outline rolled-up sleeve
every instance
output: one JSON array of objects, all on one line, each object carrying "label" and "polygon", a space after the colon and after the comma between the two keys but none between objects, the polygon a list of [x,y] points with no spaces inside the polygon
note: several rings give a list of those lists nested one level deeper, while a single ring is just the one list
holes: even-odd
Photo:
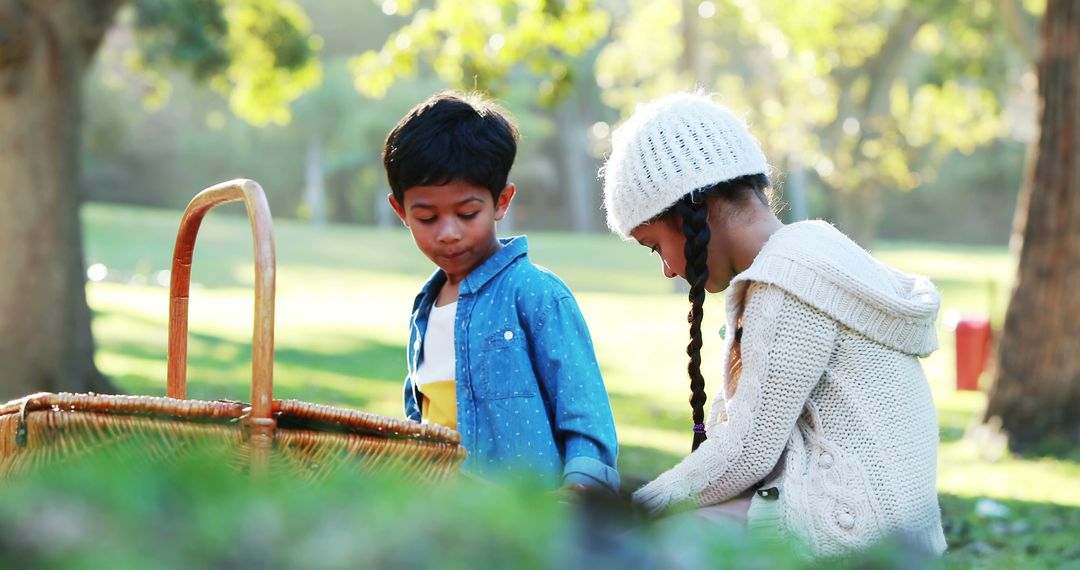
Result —
[{"label": "rolled-up sleeve", "polygon": [[533,365],[542,390],[552,412],[555,435],[564,453],[563,484],[584,484],[617,492],[620,478],[615,467],[617,458],[617,438],[610,403],[597,361],[587,325],[573,297],[566,296],[557,299],[541,311],[532,333],[531,345]]}]

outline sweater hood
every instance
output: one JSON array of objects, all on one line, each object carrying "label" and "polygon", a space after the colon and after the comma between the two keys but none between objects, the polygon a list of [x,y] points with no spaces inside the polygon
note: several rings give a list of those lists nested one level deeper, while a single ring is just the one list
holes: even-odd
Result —
[{"label": "sweater hood", "polygon": [[[930,355],[938,346],[935,322],[940,304],[939,293],[927,277],[905,273],[883,264],[826,221],[806,221],[788,225],[773,234],[748,269],[735,277],[732,282],[733,286],[742,282],[757,281],[777,286],[857,332],[898,351],[922,357]],[[744,287],[733,287],[732,293]]]}]

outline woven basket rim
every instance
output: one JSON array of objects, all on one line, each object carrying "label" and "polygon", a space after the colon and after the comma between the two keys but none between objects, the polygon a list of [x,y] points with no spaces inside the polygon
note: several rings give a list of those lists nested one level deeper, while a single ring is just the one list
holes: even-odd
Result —
[{"label": "woven basket rim", "polygon": [[[27,414],[44,410],[74,412],[89,412],[123,416],[138,416],[196,422],[228,423],[242,421],[250,412],[250,404],[228,400],[185,400],[155,396],[123,395],[108,395],[92,393],[57,393],[41,392],[0,404],[0,418],[14,414]],[[305,429],[311,431],[365,434],[396,439],[415,439],[456,445],[460,443],[460,433],[444,426],[419,423],[345,408],[286,399],[272,401],[273,417],[282,425],[279,429]],[[292,424],[300,424],[297,428],[288,427]]]}]

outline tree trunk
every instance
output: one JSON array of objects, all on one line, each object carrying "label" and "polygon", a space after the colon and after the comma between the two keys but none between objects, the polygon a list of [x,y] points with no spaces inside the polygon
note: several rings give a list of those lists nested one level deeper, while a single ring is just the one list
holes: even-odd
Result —
[{"label": "tree trunk", "polygon": [[312,127],[309,132],[305,157],[305,184],[303,194],[303,201],[308,218],[311,224],[317,227],[325,226],[327,221],[326,208],[326,193],[321,130],[316,127]]},{"label": "tree trunk", "polygon": [[587,127],[576,97],[572,96],[560,104],[554,111],[556,126],[556,138],[558,142],[558,163],[561,167],[560,174],[566,198],[564,214],[569,222],[569,229],[575,232],[586,232],[593,229],[593,221],[599,208],[593,204],[594,187],[592,183],[593,179],[587,144]]},{"label": "tree trunk", "polygon": [[1038,69],[1040,98],[1042,105],[1041,130],[1035,164],[1023,187],[1018,207],[1014,245],[1019,244],[1019,267],[999,346],[997,373],[985,418],[999,417],[1013,451],[1026,451],[1049,436],[1066,444],[1080,442],[1080,349],[1080,223],[1080,95],[1080,4],[1072,0],[1049,0],[1042,24],[1042,52]]},{"label": "tree trunk", "polygon": [[[912,55],[911,44],[929,18],[918,5],[909,4],[904,7],[890,26],[887,37],[878,52],[852,74],[839,69],[837,81],[841,91],[836,119],[825,129],[828,152],[833,156],[835,164],[842,164],[845,158],[853,164],[868,167],[867,172],[876,172],[882,168],[879,160],[863,154],[861,143],[881,136],[881,121],[890,115],[889,95],[896,80],[904,74]],[[869,174],[843,180],[841,189],[832,184],[829,189],[830,206],[840,228],[863,247],[871,248],[876,240],[883,215],[882,194],[893,184]],[[849,119],[856,119],[859,128],[857,141],[850,148],[844,143],[843,124]],[[862,79],[867,82],[866,94],[860,99],[855,99],[853,85]]]},{"label": "tree trunk", "polygon": [[117,8],[118,2],[98,1],[0,0],[0,270],[0,401],[37,391],[80,391],[113,392],[112,386],[94,365],[89,309],[86,300],[79,211],[81,195],[78,185],[81,111],[81,79],[91,56],[97,48]]},{"label": "tree trunk", "polygon": [[857,189],[842,189],[830,188],[830,199],[837,226],[846,234],[863,247],[869,249],[873,247],[877,238],[883,212],[882,192],[874,180],[869,180],[865,186]]},{"label": "tree trunk", "polygon": [[796,222],[810,219],[809,204],[807,193],[807,173],[802,161],[792,152],[787,157],[787,177],[784,189],[784,196],[790,207],[790,222]]},{"label": "tree trunk", "polygon": [[694,89],[701,88],[704,76],[699,41],[698,14],[697,6],[699,2],[695,0],[682,0],[681,4],[682,12],[682,48],[681,66],[688,76]]}]

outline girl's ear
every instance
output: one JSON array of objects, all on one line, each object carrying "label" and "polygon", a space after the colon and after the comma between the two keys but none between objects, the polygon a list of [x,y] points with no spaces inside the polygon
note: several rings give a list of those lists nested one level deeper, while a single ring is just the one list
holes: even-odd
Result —
[{"label": "girl's ear", "polygon": [[501,192],[495,204],[495,221],[501,221],[506,214],[516,191],[515,185],[511,183],[508,183]]},{"label": "girl's ear", "polygon": [[404,226],[408,228],[409,226],[406,215],[403,205],[398,202],[392,193],[388,193],[387,198],[389,203],[395,212],[402,222]]}]

